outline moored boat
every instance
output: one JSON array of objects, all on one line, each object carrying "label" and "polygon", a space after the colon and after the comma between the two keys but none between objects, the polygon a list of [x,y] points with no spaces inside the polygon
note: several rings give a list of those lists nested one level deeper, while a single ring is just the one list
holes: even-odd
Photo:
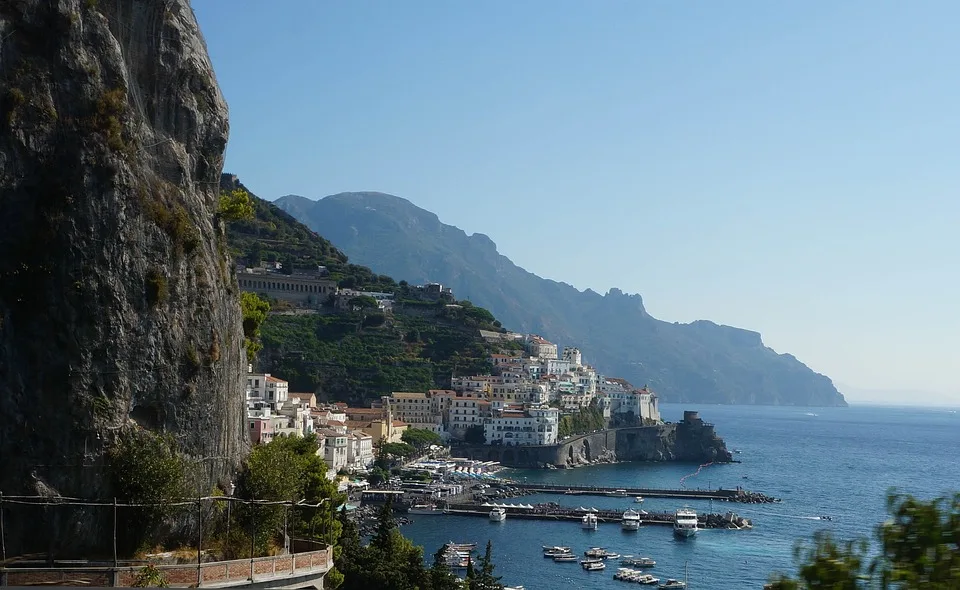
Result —
[{"label": "moored boat", "polygon": [[576,555],[572,553],[568,553],[566,554],[558,554],[553,556],[553,560],[556,562],[576,562],[578,559]]},{"label": "moored boat", "polygon": [[617,497],[627,497],[628,495],[625,489],[617,489],[612,491],[606,492],[606,496]]},{"label": "moored boat", "polygon": [[580,563],[585,571],[599,571],[605,569],[606,565],[602,560],[585,560]]},{"label": "moored boat", "polygon": [[423,515],[439,515],[444,513],[443,509],[440,508],[433,504],[415,504],[406,511],[410,514]]},{"label": "moored boat", "polygon": [[581,528],[588,530],[596,530],[598,526],[598,519],[595,513],[589,512],[582,517],[581,522]]},{"label": "moored boat", "polygon": [[489,514],[489,518],[491,521],[498,522],[504,521],[506,518],[506,510],[501,507],[494,507]]},{"label": "moored boat", "polygon": [[629,530],[634,531],[639,529],[641,524],[640,515],[637,511],[632,510],[628,510],[623,513],[621,524],[623,530]]},{"label": "moored boat", "polygon": [[674,527],[673,527],[675,535],[685,538],[694,536],[698,530],[698,523],[697,514],[694,510],[685,507],[677,510],[675,514]]},{"label": "moored boat", "polygon": [[561,552],[570,552],[571,548],[567,546],[542,546],[544,552],[554,551]]},{"label": "moored boat", "polygon": [[637,503],[642,503],[644,502],[644,498],[641,496],[636,496],[634,500],[636,504]]},{"label": "moored boat", "polygon": [[666,582],[659,585],[659,590],[678,590],[686,588],[686,582],[680,580],[672,579],[667,579]]},{"label": "moored boat", "polygon": [[656,567],[656,561],[648,557],[644,557],[624,556],[620,561],[621,565],[646,568]]}]

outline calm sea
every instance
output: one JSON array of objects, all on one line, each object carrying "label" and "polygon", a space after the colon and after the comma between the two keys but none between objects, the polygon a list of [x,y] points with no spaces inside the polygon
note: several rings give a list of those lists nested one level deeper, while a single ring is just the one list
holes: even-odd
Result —
[{"label": "calm sea", "polygon": [[[611,578],[618,566],[611,562],[605,572],[584,572],[577,563],[556,563],[542,557],[541,545],[569,545],[580,555],[591,546],[602,546],[619,553],[653,557],[657,562],[654,575],[682,579],[686,564],[690,589],[760,588],[772,571],[795,571],[792,554],[796,539],[809,538],[816,530],[827,529],[844,538],[870,534],[885,517],[885,495],[888,488],[929,498],[960,489],[960,464],[955,455],[960,446],[960,412],[950,409],[855,406],[848,408],[793,408],[741,406],[695,406],[665,404],[661,409],[665,420],[680,420],[683,409],[697,409],[705,421],[713,422],[730,449],[741,449],[740,464],[710,466],[685,481],[687,488],[743,487],[783,499],[780,504],[752,505],[648,499],[642,507],[649,511],[672,511],[685,504],[703,513],[734,511],[753,520],[753,531],[705,530],[686,542],[675,540],[669,527],[649,526],[635,532],[623,532],[618,524],[601,524],[598,531],[581,531],[579,523],[509,520],[497,524],[476,517],[420,516],[400,530],[424,548],[428,559],[439,546],[448,541],[485,543],[492,540],[496,572],[506,585],[523,585],[528,590],[563,588],[617,588],[628,584]],[[564,484],[676,488],[681,478],[696,471],[698,465],[626,463],[567,470],[540,471],[514,470],[504,472],[515,478]],[[538,495],[511,500],[526,503],[553,501],[569,506],[635,508],[632,498],[586,497]],[[820,515],[830,515],[831,521],[819,520]]]}]

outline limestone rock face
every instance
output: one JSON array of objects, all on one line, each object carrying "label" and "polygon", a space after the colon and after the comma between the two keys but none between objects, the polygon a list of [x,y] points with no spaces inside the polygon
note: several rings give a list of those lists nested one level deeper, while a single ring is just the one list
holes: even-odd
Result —
[{"label": "limestone rock face", "polygon": [[[188,0],[1,0],[0,9],[0,491],[5,495],[47,493],[83,497],[111,497],[102,454],[112,438],[132,425],[173,434],[186,454],[202,458],[208,487],[230,476],[244,450],[242,328],[233,272],[221,223],[216,218],[219,179],[228,132],[227,108],[216,83],[206,48]],[[5,515],[7,552],[16,553],[52,537],[81,548],[108,520],[62,514],[44,530],[8,506]]]}]

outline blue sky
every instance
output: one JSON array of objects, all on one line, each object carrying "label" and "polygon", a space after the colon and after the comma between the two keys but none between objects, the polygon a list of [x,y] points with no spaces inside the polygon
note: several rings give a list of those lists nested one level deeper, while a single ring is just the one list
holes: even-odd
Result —
[{"label": "blue sky", "polygon": [[[641,293],[651,314],[672,322],[704,318],[761,332],[768,346],[794,355],[852,390],[917,390],[905,402],[960,403],[960,34],[960,3],[943,1],[734,1],[457,1],[195,0],[194,5],[232,118],[226,168],[265,199],[293,193],[315,198],[343,191],[376,190],[402,196],[468,232],[484,232],[516,263],[542,276],[602,292],[611,287]],[[891,393],[858,392],[853,398],[898,401]]]}]

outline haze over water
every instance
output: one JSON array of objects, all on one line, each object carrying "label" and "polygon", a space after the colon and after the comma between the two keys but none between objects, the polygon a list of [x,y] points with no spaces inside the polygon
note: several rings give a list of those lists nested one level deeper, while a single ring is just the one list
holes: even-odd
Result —
[{"label": "haze over water", "polygon": [[[590,546],[603,546],[618,553],[651,556],[659,563],[652,571],[658,578],[683,577],[684,562],[688,562],[690,589],[760,588],[774,570],[793,572],[792,549],[798,538],[810,538],[815,531],[827,528],[843,539],[872,534],[876,525],[885,519],[885,496],[889,487],[926,498],[960,489],[960,463],[952,458],[960,444],[960,413],[953,409],[854,406],[849,408],[797,408],[742,406],[686,406],[663,404],[664,420],[679,420],[683,409],[698,409],[705,420],[714,423],[730,449],[741,449],[740,464],[710,466],[686,481],[686,487],[743,487],[782,499],[783,503],[762,505],[700,502],[687,503],[699,512],[736,512],[753,520],[753,531],[704,530],[690,541],[676,541],[668,527],[648,526],[633,534],[621,531],[619,524],[601,524],[597,532],[582,531],[577,523],[509,520],[497,524],[473,517],[419,516],[400,530],[415,542],[424,545],[428,557],[445,541],[493,543],[495,562],[505,585],[522,584],[529,590],[561,587],[612,588],[627,584],[611,579],[618,566],[611,562],[603,572],[585,572],[576,564],[555,563],[542,557],[541,545],[569,545],[580,555]],[[680,478],[696,471],[698,465],[625,463],[568,470],[511,470],[505,473],[514,478],[575,485],[678,487]],[[632,498],[576,497],[557,495],[535,495],[509,500],[514,503],[558,502],[562,505],[621,509],[634,508]],[[649,511],[674,510],[684,503],[663,499],[648,499],[642,507]],[[833,521],[817,520],[820,515],[830,515]]]}]

